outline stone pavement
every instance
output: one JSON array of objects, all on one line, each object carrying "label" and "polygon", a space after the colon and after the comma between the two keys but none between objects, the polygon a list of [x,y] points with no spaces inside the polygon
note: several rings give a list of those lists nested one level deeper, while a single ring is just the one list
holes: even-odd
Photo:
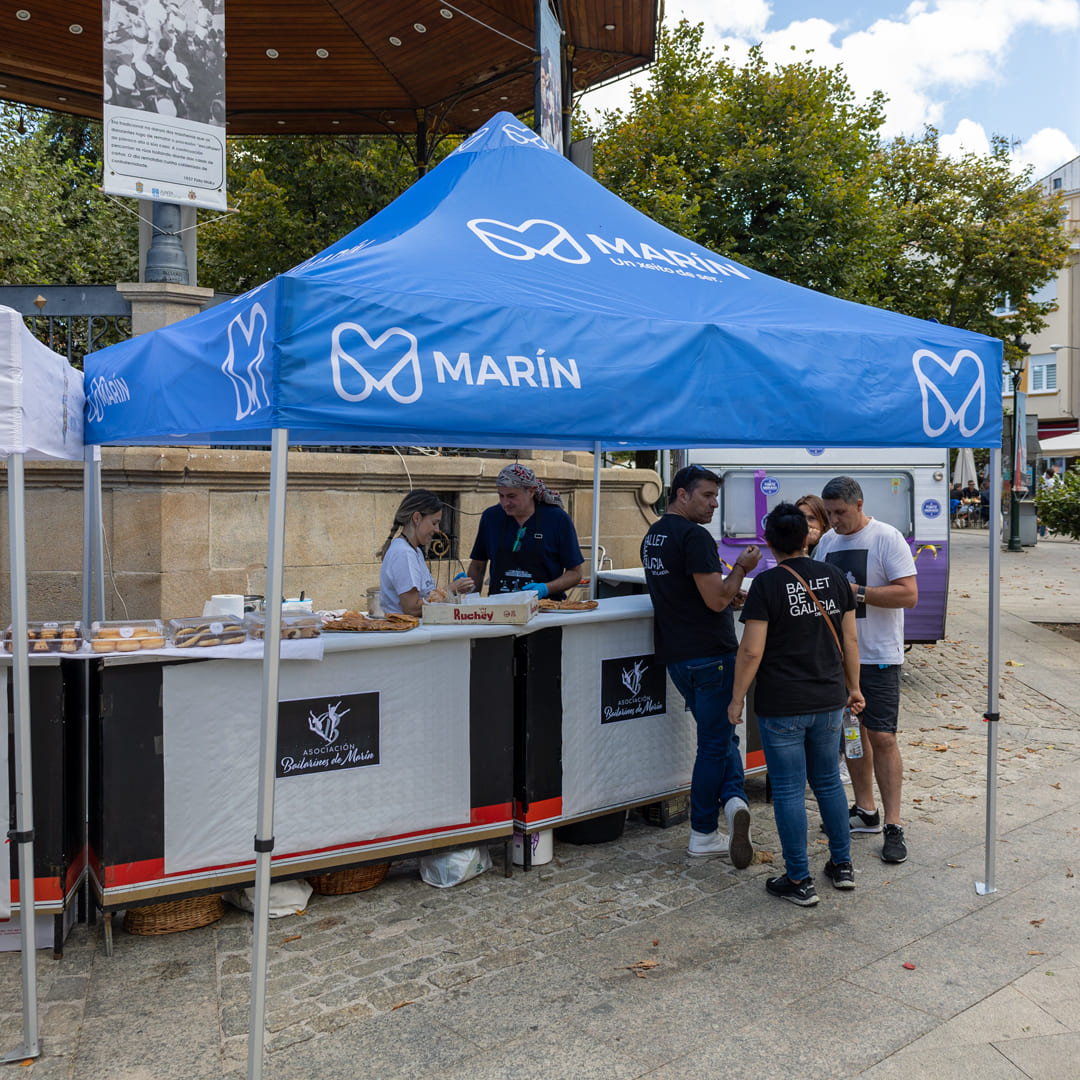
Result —
[{"label": "stone pavement", "polygon": [[[987,534],[955,531],[948,640],[910,651],[905,669],[901,742],[906,768],[904,803],[910,858],[900,867],[879,861],[880,837],[855,838],[856,891],[836,893],[819,872],[827,856],[811,798],[811,861],[822,902],[808,911],[766,896],[763,879],[778,870],[764,861],[737,872],[725,861],[686,857],[687,825],[661,831],[632,816],[620,841],[585,848],[556,843],[553,862],[507,879],[496,869],[452,890],[436,890],[419,881],[415,860],[398,863],[377,889],[344,897],[313,897],[306,914],[271,922],[265,1075],[270,1080],[377,1077],[504,1078],[650,1078],[658,1080],[760,1076],[907,1078],[1072,1078],[1080,1048],[1080,921],[1075,873],[1080,873],[1080,643],[1034,623],[1080,622],[1080,544],[1054,540],[1018,554],[1003,553],[1002,685],[994,894],[980,897],[974,888],[985,876]],[[101,925],[74,927],[61,961],[39,952],[39,994],[44,1056],[12,1074],[72,1080],[231,1080],[246,1074],[251,917],[231,908],[213,927],[155,938],[116,934],[115,956],[105,957]],[[0,1049],[21,1043],[19,958],[0,954]],[[758,848],[779,852],[762,777],[748,780]]]}]

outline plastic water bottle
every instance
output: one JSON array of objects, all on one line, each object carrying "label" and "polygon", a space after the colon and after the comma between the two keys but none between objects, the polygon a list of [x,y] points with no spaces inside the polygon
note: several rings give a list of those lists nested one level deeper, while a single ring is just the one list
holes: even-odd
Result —
[{"label": "plastic water bottle", "polygon": [[858,717],[852,714],[850,708],[845,708],[843,715],[843,732],[845,757],[849,759],[860,759],[863,755],[863,750]]}]

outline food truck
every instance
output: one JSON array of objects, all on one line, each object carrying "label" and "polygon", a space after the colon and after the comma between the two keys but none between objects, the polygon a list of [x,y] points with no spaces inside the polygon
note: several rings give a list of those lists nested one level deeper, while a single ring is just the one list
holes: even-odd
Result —
[{"label": "food truck", "polygon": [[747,544],[761,544],[764,553],[758,571],[773,564],[763,541],[763,522],[767,513],[780,501],[794,502],[806,494],[820,494],[826,482],[834,476],[849,475],[856,479],[864,492],[864,513],[895,526],[907,540],[916,563],[919,596],[916,608],[905,610],[905,643],[933,643],[944,637],[949,565],[948,451],[929,448],[763,448],[759,449],[705,449],[688,451],[686,463],[702,465],[722,476],[718,510],[707,527],[716,539],[721,560],[730,565]]}]

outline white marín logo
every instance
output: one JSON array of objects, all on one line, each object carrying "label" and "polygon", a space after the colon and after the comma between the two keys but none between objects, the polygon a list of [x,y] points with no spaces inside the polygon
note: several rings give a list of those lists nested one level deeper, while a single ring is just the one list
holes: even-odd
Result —
[{"label": "white mar\u00edn logo", "polygon": [[[978,355],[970,350],[957,350],[951,362],[944,360],[930,349],[920,349],[913,354],[912,363],[921,392],[923,429],[928,437],[937,438],[946,432],[954,424],[962,436],[968,439],[981,428],[985,419],[986,378],[982,361]],[[954,409],[937,381],[954,380],[952,384],[946,382],[945,386],[958,384],[961,390],[967,389],[959,408]],[[956,378],[962,367],[966,373],[972,365],[963,365],[967,359],[974,363],[974,380],[968,385]],[[932,423],[931,416],[939,407],[943,418],[940,424]],[[923,361],[932,361],[934,365],[927,371]],[[976,414],[972,423],[973,406]]]},{"label": "white mar\u00edn logo", "polygon": [[[573,264],[582,264],[590,262],[590,256],[562,225],[543,219],[530,219],[517,226],[493,219],[477,218],[467,223],[470,230],[492,251],[507,258],[526,261],[538,256],[550,256],[561,262]],[[533,243],[526,242],[527,236]]]},{"label": "white mar\u00edn logo", "polygon": [[[237,403],[236,420],[240,420],[252,414],[262,407],[269,407],[270,403],[261,367],[265,354],[265,336],[267,328],[267,319],[265,311],[260,303],[255,303],[250,310],[246,325],[242,313],[234,317],[228,328],[229,352],[221,368],[232,383]],[[238,343],[239,335],[244,339]]]},{"label": "white mar\u00edn logo", "polygon": [[[373,339],[362,325],[346,321],[335,326],[332,335],[331,365],[335,391],[343,400],[357,402],[365,400],[375,390],[385,391],[392,399],[402,404],[409,404],[419,399],[423,390],[422,376],[418,353],[418,343],[414,335],[399,327],[392,327]],[[400,337],[406,345],[400,355],[392,346],[386,349],[391,358],[399,356],[387,369],[381,378],[373,377],[364,364],[342,346],[341,337],[347,331],[357,333],[372,354],[377,353],[387,342]],[[361,377],[363,386],[358,392],[348,391],[343,380],[343,363]],[[403,394],[395,386],[396,377],[411,366],[414,383],[410,392]]]}]

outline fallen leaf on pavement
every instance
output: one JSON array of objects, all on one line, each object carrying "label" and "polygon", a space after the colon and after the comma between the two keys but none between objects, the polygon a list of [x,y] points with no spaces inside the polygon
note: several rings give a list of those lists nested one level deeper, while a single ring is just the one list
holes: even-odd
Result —
[{"label": "fallen leaf on pavement", "polygon": [[1067,866],[1066,869],[1066,878],[1072,878],[1075,876],[1071,868]]},{"label": "fallen leaf on pavement", "polygon": [[1039,927],[1045,922],[1045,917],[1035,920],[1030,920],[1030,924],[1034,926]]},{"label": "fallen leaf on pavement", "polygon": [[391,1007],[390,1011],[394,1011],[401,1008],[414,1003],[410,1000],[404,1000],[396,1004]]},{"label": "fallen leaf on pavement", "polygon": [[943,752],[948,751],[949,747],[947,743],[941,744],[935,744],[932,749],[937,752]]},{"label": "fallen leaf on pavement", "polygon": [[1045,954],[1041,951],[1033,950],[1029,950],[1027,955],[1036,956],[1040,956]]},{"label": "fallen leaf on pavement", "polygon": [[643,979],[647,977],[646,972],[658,966],[659,962],[654,960],[641,960],[629,965],[627,969],[633,972],[635,976]]},{"label": "fallen leaf on pavement", "polygon": [[967,730],[968,726],[964,724],[948,723],[942,726],[947,729],[954,730]]},{"label": "fallen leaf on pavement", "polygon": [[654,939],[652,943],[653,947],[657,947],[659,943],[658,939]]},{"label": "fallen leaf on pavement", "polygon": [[1010,659],[1005,662],[1006,666],[1025,666],[1025,663],[1015,661]]},{"label": "fallen leaf on pavement", "polygon": [[915,964],[910,962],[906,962],[902,965],[905,970],[915,970]]},{"label": "fallen leaf on pavement", "polygon": [[302,934],[296,934],[294,935],[288,936],[282,939],[282,944],[288,943],[302,938]]},{"label": "fallen leaf on pavement", "polygon": [[1054,789],[1061,790],[1061,786],[1060,782],[1058,782],[1051,785]]},{"label": "fallen leaf on pavement", "polygon": [[755,864],[772,864],[774,861],[774,854],[769,851],[759,849],[755,851],[752,861]]}]

